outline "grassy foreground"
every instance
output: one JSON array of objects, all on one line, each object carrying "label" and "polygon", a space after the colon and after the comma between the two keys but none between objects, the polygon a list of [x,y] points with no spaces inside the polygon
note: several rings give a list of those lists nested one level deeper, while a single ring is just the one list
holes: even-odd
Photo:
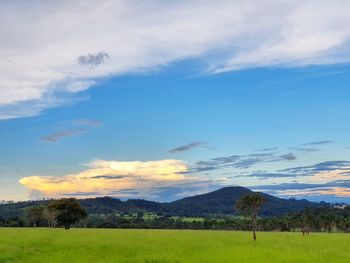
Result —
[{"label": "grassy foreground", "polygon": [[350,262],[350,234],[310,234],[310,236],[303,236],[299,233],[258,233],[258,239],[255,243],[251,239],[251,233],[247,232],[221,231],[144,230],[91,229],[74,229],[67,231],[60,229],[32,229],[0,228],[0,263],[18,262],[23,263],[31,262],[40,263],[60,262],[69,263],[91,262],[118,263],[131,262],[144,263],[208,263],[223,262],[232,263],[237,262],[241,263],[248,262],[260,263],[283,262],[313,262],[317,263],[328,262]]}]

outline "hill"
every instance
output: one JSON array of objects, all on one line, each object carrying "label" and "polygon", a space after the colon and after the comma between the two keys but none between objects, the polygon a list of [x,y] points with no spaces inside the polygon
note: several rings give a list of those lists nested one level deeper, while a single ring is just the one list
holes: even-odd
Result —
[{"label": "hill", "polygon": [[[83,199],[78,200],[87,210],[89,214],[131,213],[142,211],[174,216],[183,216],[200,217],[212,215],[231,215],[236,212],[234,205],[242,195],[254,193],[250,189],[242,187],[226,187],[209,193],[188,197],[175,201],[167,203],[163,203],[138,199],[132,199],[125,201],[110,197],[103,197]],[[276,197],[263,193],[264,198],[267,200],[261,211],[261,216],[278,216],[293,212],[300,211],[308,207],[312,208],[329,207],[329,204],[323,203],[315,203],[305,200],[284,199]],[[43,200],[39,201],[34,201],[20,202],[0,205],[0,216],[5,218],[23,215],[26,208],[35,205],[40,205],[48,203],[48,200]]]},{"label": "hill", "polygon": [[[169,203],[172,212],[176,212],[188,216],[200,216],[211,214],[217,214],[224,215],[231,214],[236,212],[234,205],[239,199],[241,196],[254,193],[250,189],[242,187],[226,187],[209,193],[185,198]],[[290,212],[300,211],[308,207],[313,208],[327,206],[329,205],[325,204],[315,203],[305,200],[285,199],[279,198],[266,194],[262,193],[266,201],[262,209],[260,214],[264,216],[277,216],[289,213]]]}]

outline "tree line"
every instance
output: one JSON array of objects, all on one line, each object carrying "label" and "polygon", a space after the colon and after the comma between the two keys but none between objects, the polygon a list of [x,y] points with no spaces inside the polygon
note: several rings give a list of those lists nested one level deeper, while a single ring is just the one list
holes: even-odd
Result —
[{"label": "tree line", "polygon": [[176,217],[166,214],[159,214],[149,217],[146,212],[142,211],[131,214],[118,214],[115,212],[104,214],[92,214],[88,215],[84,208],[73,198],[66,198],[58,200],[52,200],[46,205],[35,205],[26,209],[23,216],[17,216],[9,218],[0,218],[0,226],[15,227],[63,227],[68,229],[72,226],[76,227],[97,228],[133,228],[166,229],[201,229],[224,230],[253,230],[253,238],[255,231],[292,231],[317,232],[350,232],[350,207],[338,208],[314,208],[288,214],[283,216],[273,217],[259,217],[258,213],[265,200],[257,194],[244,196],[234,205],[240,212],[241,216],[210,216],[199,219],[192,219],[181,217]]},{"label": "tree line", "polygon": [[34,227],[45,226],[54,228],[58,226],[62,226],[66,229],[70,229],[71,225],[88,216],[85,209],[73,198],[64,198],[59,200],[53,200],[46,205],[42,205],[36,206],[31,207],[26,210],[26,217],[30,226]]}]

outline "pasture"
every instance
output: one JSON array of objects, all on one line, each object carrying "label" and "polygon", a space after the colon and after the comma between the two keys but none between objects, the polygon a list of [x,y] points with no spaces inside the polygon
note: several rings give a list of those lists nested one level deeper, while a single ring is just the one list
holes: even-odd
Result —
[{"label": "pasture", "polygon": [[0,228],[0,263],[52,263],[56,262],[73,263],[89,262],[118,263],[225,263],[248,263],[252,262],[256,263],[291,262],[299,263],[303,262],[312,263],[350,263],[350,234],[343,234],[312,233],[308,236],[303,236],[299,233],[292,233],[268,232],[258,233],[258,238],[256,242],[251,241],[251,232],[220,231],[154,230],[98,229],[72,229],[68,231],[62,229],[28,228]]}]

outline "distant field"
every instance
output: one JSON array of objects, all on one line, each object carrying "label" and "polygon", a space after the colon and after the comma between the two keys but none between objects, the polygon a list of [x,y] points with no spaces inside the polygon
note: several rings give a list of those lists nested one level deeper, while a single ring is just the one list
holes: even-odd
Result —
[{"label": "distant field", "polygon": [[133,262],[142,263],[211,263],[219,262],[236,263],[252,262],[256,263],[287,262],[293,262],[297,263],[304,262],[326,263],[337,262],[350,263],[350,234],[310,234],[310,236],[303,236],[299,233],[258,233],[258,238],[256,242],[251,241],[251,232],[219,231],[192,231],[170,230],[128,230],[106,229],[74,229],[67,231],[60,229],[30,229],[0,228],[0,263],[7,263],[14,262],[25,263],[29,262],[36,263],[62,262],[67,263],[94,262],[115,263]]}]

